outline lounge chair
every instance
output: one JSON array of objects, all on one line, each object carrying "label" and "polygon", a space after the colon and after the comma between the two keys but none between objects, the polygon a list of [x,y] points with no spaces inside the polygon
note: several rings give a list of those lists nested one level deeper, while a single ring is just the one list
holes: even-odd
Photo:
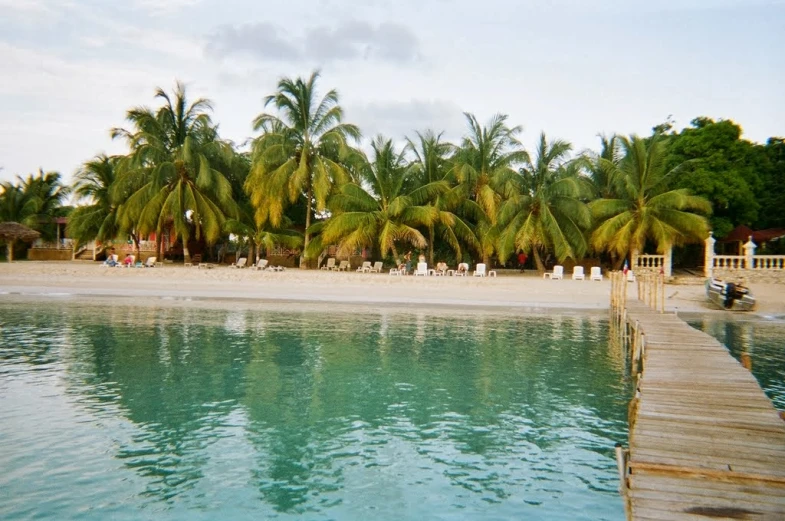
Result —
[{"label": "lounge chair", "polygon": [[234,264],[230,265],[230,267],[235,268],[242,268],[246,267],[247,259],[248,258],[240,257]]},{"label": "lounge chair", "polygon": [[339,271],[348,271],[350,264],[348,260],[342,260],[339,265],[338,267],[332,269]]},{"label": "lounge chair", "polygon": [[370,269],[369,272],[374,273],[381,273],[383,265],[383,261],[376,261]]},{"label": "lounge chair", "polygon": [[598,280],[596,281],[601,281],[603,280],[603,276],[601,272],[601,268],[599,267],[591,267],[590,272],[590,279],[591,281]]},{"label": "lounge chair", "polygon": [[564,270],[563,266],[559,265],[554,265],[553,272],[549,273],[544,273],[544,278],[548,278],[554,280],[558,279],[559,280],[563,280],[563,274]]},{"label": "lounge chair", "polygon": [[143,265],[143,267],[148,268],[152,268],[156,267],[156,263],[157,259],[156,257],[148,257],[146,261]]},{"label": "lounge chair", "polygon": [[134,267],[135,261],[135,257],[134,255],[130,255],[130,262],[126,263],[125,260],[122,262],[116,265],[116,267],[128,267],[126,268]]},{"label": "lounge chair", "polygon": [[391,268],[389,272],[389,274],[395,276],[399,276],[403,275],[402,270],[401,270],[397,268]]},{"label": "lounge chair", "polygon": [[370,272],[371,266],[371,262],[369,261],[364,261],[360,267],[358,267],[356,271],[359,272],[365,273],[366,272]]},{"label": "lounge chair", "polygon": [[469,271],[469,264],[467,263],[459,263],[457,269],[453,272],[453,276],[467,276],[467,275]]},{"label": "lounge chair", "polygon": [[418,264],[417,262],[417,267],[414,273],[415,276],[428,276],[428,270],[427,263],[425,262],[419,262]]},{"label": "lounge chair", "polygon": [[582,266],[574,266],[573,270],[572,279],[573,280],[585,280],[585,276],[584,269]]},{"label": "lounge chair", "polygon": [[447,264],[443,262],[438,262],[433,274],[436,276],[446,276],[448,272]]},{"label": "lounge chair", "polygon": [[331,270],[335,269],[335,263],[336,259],[334,258],[328,258],[327,261],[320,269],[325,270]]},{"label": "lounge chair", "polygon": [[266,259],[259,259],[259,261],[251,268],[258,270],[263,270],[267,269],[268,265],[268,260]]},{"label": "lounge chair", "polygon": [[118,255],[114,254],[110,254],[107,258],[100,266],[103,267],[114,267],[118,265]]},{"label": "lounge chair", "polygon": [[476,268],[473,274],[474,277],[485,277],[486,275],[486,264],[482,263],[476,264]]}]

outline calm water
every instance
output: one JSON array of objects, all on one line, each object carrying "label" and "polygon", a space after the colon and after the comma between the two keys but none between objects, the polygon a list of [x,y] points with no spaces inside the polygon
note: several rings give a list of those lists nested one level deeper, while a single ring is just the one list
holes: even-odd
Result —
[{"label": "calm water", "polygon": [[16,304],[0,303],[0,519],[160,520],[243,519],[384,520],[466,519],[623,520],[613,448],[614,442],[627,440],[626,411],[629,392],[620,355],[608,346],[605,316],[507,316],[456,314],[450,317],[356,308],[353,313],[262,309],[224,310],[125,307],[116,303],[95,309],[61,301]]},{"label": "calm water", "polygon": [[754,375],[765,392],[779,410],[785,410],[785,317],[758,318],[733,315],[731,317],[711,316],[688,319],[691,325],[713,336],[728,347],[732,355],[738,359],[747,357]]}]

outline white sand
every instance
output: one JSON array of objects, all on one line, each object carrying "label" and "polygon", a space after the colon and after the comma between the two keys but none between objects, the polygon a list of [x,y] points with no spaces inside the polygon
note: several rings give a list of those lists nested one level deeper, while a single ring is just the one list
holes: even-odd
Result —
[{"label": "white sand", "polygon": [[[30,262],[0,263],[0,298],[10,298],[16,295],[35,296],[70,295],[88,300],[92,297],[129,297],[136,301],[184,300],[193,301],[243,300],[253,302],[298,302],[411,306],[436,309],[446,306],[467,306],[513,310],[560,309],[603,310],[609,307],[610,282],[606,279],[602,282],[564,280],[560,281],[543,280],[534,271],[522,275],[515,271],[500,274],[497,278],[452,277],[395,277],[388,274],[369,274],[290,269],[283,272],[259,271],[222,266],[210,269],[185,268],[177,264],[151,269],[105,268],[93,262],[76,261],[72,262]],[[693,279],[680,284],[666,286],[666,309],[696,312],[708,311],[701,279]],[[752,284],[751,288],[759,302],[758,315],[785,315],[785,292],[780,284]],[[636,296],[636,284],[629,284],[629,299]]]}]

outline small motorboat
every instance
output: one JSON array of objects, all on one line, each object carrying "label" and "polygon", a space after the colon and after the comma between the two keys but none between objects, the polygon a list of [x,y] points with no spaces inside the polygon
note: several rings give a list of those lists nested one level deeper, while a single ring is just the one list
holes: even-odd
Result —
[{"label": "small motorboat", "polygon": [[735,311],[750,311],[754,309],[756,301],[749,289],[738,283],[727,282],[717,279],[711,278],[706,280],[705,284],[707,297],[710,302],[720,308]]}]

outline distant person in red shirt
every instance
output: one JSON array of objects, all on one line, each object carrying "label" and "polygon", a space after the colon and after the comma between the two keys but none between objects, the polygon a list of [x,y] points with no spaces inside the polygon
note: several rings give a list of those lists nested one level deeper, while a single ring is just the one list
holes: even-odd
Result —
[{"label": "distant person in red shirt", "polygon": [[518,262],[521,274],[522,273],[524,272],[524,267],[527,259],[527,255],[522,250],[518,255]]}]

